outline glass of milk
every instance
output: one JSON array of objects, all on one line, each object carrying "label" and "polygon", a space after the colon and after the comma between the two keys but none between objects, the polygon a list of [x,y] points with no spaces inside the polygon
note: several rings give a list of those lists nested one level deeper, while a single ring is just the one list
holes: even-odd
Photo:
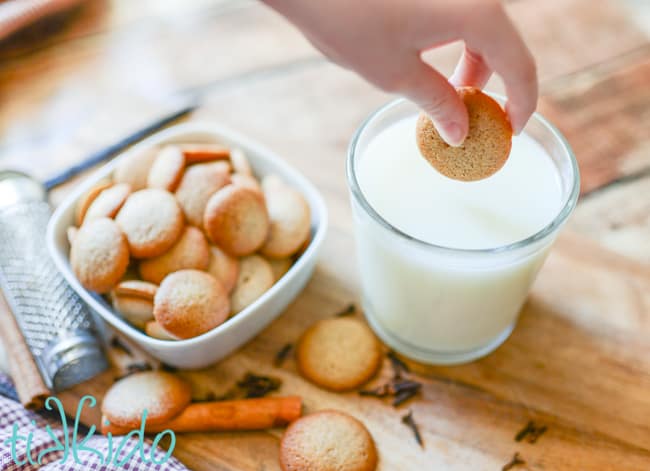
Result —
[{"label": "glass of milk", "polygon": [[[393,349],[413,359],[434,364],[463,363],[486,355],[499,346],[511,333],[531,285],[560,229],[575,206],[579,192],[579,173],[574,155],[560,132],[539,114],[533,115],[522,135],[513,137],[511,154],[503,168],[493,176],[477,182],[455,181],[440,174],[422,157],[416,145],[415,132],[418,108],[407,100],[396,100],[369,116],[356,133],[349,147],[347,171],[353,213],[364,308],[367,319],[378,336]],[[491,95],[503,106],[503,97]]]}]

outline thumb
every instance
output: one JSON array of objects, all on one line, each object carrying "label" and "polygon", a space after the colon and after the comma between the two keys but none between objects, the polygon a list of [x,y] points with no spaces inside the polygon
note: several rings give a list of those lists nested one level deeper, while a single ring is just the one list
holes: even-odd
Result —
[{"label": "thumb", "polygon": [[468,132],[468,118],[467,109],[454,88],[443,75],[422,61],[418,61],[415,72],[411,72],[413,78],[407,84],[403,93],[425,111],[431,119],[436,129],[446,143],[453,146],[458,146],[462,144]]}]

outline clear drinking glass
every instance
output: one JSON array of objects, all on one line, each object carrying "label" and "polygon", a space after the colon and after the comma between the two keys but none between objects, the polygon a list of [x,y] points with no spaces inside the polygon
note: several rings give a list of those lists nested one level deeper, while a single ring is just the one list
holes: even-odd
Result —
[{"label": "clear drinking glass", "polygon": [[[524,131],[541,145],[550,157],[557,171],[562,194],[560,209],[554,219],[543,229],[515,243],[491,249],[458,249],[434,245],[410,236],[387,222],[367,201],[357,179],[358,166],[368,145],[379,132],[399,120],[416,114],[420,111],[411,102],[401,99],[387,104],[367,118],[354,135],[349,148],[347,164],[347,176],[351,197],[364,309],[367,320],[376,333],[388,346],[413,359],[434,364],[451,364],[467,362],[486,355],[498,347],[511,333],[531,285],[561,227],[575,207],[579,193],[579,173],[575,158],[568,144],[559,131],[537,112],[533,115]],[[502,96],[490,95],[503,106],[505,100]]]}]

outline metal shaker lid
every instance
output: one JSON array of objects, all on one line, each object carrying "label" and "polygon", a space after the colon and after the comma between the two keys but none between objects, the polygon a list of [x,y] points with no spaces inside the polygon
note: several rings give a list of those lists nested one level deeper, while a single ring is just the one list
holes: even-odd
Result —
[{"label": "metal shaker lid", "polygon": [[0,210],[21,202],[32,201],[45,201],[47,196],[46,190],[42,184],[28,175],[21,172],[10,170],[0,171]]},{"label": "metal shaker lid", "polygon": [[108,364],[97,338],[88,330],[77,329],[73,331],[62,331],[58,338],[54,339],[41,355],[40,359],[47,375],[51,379],[53,390],[60,391],[90,379],[106,369]]}]

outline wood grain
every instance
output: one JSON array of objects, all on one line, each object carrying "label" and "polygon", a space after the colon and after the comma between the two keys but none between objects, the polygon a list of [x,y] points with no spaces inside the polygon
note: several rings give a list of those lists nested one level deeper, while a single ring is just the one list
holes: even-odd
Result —
[{"label": "wood grain", "polygon": [[[249,370],[283,378],[282,394],[302,394],[308,411],[329,407],[345,410],[364,420],[378,443],[382,470],[408,469],[499,469],[518,451],[532,470],[650,470],[650,346],[650,275],[648,265],[623,258],[570,233],[561,237],[543,269],[512,337],[496,353],[469,365],[442,368],[411,364],[425,384],[421,397],[397,410],[376,399],[326,392],[301,379],[291,358],[279,369],[272,365],[273,354],[288,342],[294,342],[310,323],[330,315],[358,297],[359,282],[350,259],[354,252],[344,168],[348,140],[365,115],[390,98],[356,76],[325,61],[289,24],[256,2],[196,0],[171,2],[115,0],[91,3],[50,27],[45,40],[37,28],[0,46],[0,168],[19,167],[42,178],[118,138],[190,96],[200,96],[204,105],[192,119],[217,121],[249,135],[275,151],[317,184],[325,197],[330,215],[330,228],[315,275],[307,287],[280,318],[234,355],[207,370],[180,373],[192,383],[195,399],[223,392]],[[538,61],[542,93],[541,108],[567,135],[581,163],[585,191],[606,188],[586,197],[577,209],[571,228],[598,239],[617,251],[648,262],[648,178],[605,188],[614,179],[643,172],[649,165],[648,39],[612,0],[516,1],[506,5]],[[175,455],[195,470],[278,470],[278,443],[282,429],[263,432],[178,435]],[[61,395],[67,411],[73,414],[79,397],[90,392],[100,397],[130,359],[116,351],[110,354],[116,369]],[[427,56],[442,71],[449,74],[458,58],[459,44],[452,44]],[[514,435],[531,419],[549,428],[536,444],[514,441]],[[419,448],[399,419],[411,408],[421,428],[426,448]],[[98,410],[87,410],[82,417],[87,424],[98,421]],[[52,194],[55,204],[75,182]],[[492,79],[490,88],[501,91],[499,79]]]},{"label": "wood grain", "polygon": [[[306,327],[318,319],[330,316],[353,298],[348,292],[348,286],[324,273],[328,270],[347,271],[347,259],[321,259],[318,271],[306,289],[287,312],[249,344],[220,363],[204,370],[178,373],[193,383],[195,397],[202,397],[209,389],[218,394],[249,371],[280,377],[284,383],[278,394],[300,394],[308,411],[330,408],[345,410],[363,420],[377,442],[383,470],[398,469],[405,459],[414,464],[412,469],[498,469],[518,450],[532,469],[616,469],[624,458],[625,469],[646,469],[650,464],[650,428],[647,419],[650,414],[650,349],[646,341],[650,326],[650,268],[609,253],[595,244],[567,233],[561,236],[541,272],[513,336],[494,353],[477,362],[457,367],[432,367],[408,362],[424,384],[422,396],[397,410],[377,399],[359,397],[356,393],[334,394],[309,384],[299,376],[292,357],[280,368],[273,367],[273,356],[286,342],[294,342]],[[260,449],[251,449],[248,433],[194,434],[179,437],[177,456],[191,459],[193,469],[260,469],[277,469],[277,441],[281,430],[251,434],[252,443],[260,443]],[[534,445],[514,442],[514,436],[531,418],[549,429]],[[112,380],[108,375],[66,394],[68,405],[89,391],[100,397]],[[413,410],[427,446],[421,450],[399,420],[409,409]],[[352,250],[351,234],[347,234],[349,254]],[[390,374],[385,363],[381,375]],[[199,452],[200,460],[189,457]],[[382,381],[381,376],[370,385]]]}]

